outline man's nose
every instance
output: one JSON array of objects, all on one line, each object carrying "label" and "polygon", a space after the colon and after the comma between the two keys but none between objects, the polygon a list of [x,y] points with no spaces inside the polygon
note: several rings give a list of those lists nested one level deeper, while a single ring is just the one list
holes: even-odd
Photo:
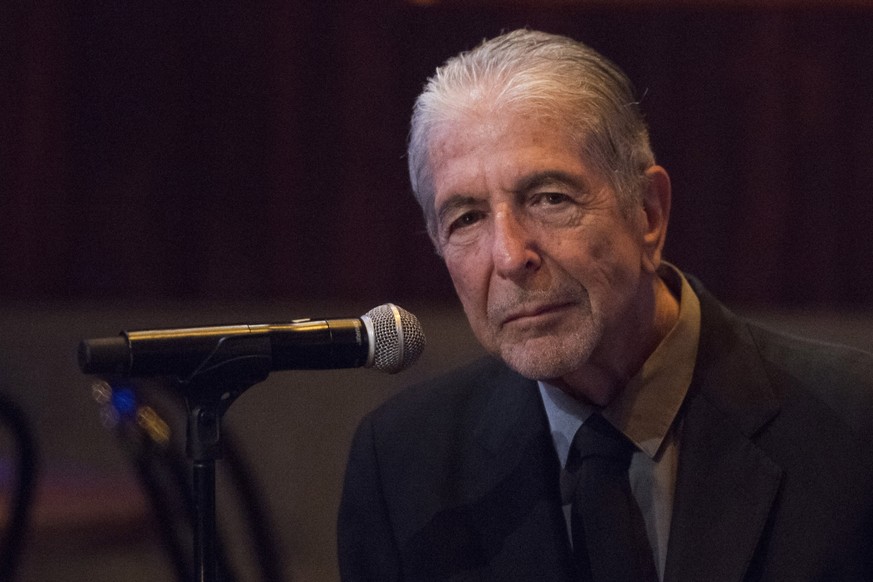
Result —
[{"label": "man's nose", "polygon": [[517,278],[537,270],[541,264],[541,257],[537,246],[537,242],[531,231],[512,209],[500,208],[495,213],[494,218],[493,259],[495,269],[499,275],[508,278]]}]

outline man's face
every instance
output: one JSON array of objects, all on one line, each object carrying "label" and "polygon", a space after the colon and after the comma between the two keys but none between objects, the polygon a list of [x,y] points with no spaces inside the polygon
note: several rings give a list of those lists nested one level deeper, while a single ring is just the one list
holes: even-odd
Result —
[{"label": "man's face", "polygon": [[586,366],[609,365],[625,356],[651,317],[652,245],[645,242],[646,218],[642,205],[624,215],[609,185],[589,169],[578,148],[557,124],[511,113],[474,113],[442,126],[432,139],[431,153],[437,220],[437,245],[443,256],[474,333],[485,348],[525,376],[536,379],[565,379]]}]

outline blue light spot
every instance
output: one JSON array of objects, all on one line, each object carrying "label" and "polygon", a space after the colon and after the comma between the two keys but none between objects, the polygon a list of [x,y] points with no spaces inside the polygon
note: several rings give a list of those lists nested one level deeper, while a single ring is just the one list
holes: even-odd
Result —
[{"label": "blue light spot", "polygon": [[119,414],[123,416],[132,415],[136,409],[136,400],[134,392],[130,389],[126,388],[114,389],[112,396],[112,404]]}]

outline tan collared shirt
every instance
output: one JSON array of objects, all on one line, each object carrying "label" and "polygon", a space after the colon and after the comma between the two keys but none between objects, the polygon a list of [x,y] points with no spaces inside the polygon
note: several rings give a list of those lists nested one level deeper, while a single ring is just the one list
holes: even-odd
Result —
[{"label": "tan collared shirt", "polygon": [[[633,493],[643,514],[659,575],[663,579],[677,471],[680,431],[674,426],[678,412],[690,386],[696,360],[700,329],[700,306],[698,298],[681,272],[670,264],[664,263],[658,272],[679,301],[679,315],[675,324],[638,372],[610,405],[599,412],[614,426],[623,432],[639,449],[633,456],[629,473]],[[539,381],[540,390],[548,417],[554,442],[562,467],[566,464],[569,448],[576,431],[588,416],[598,410],[594,407],[578,402],[556,387]],[[565,515],[569,516],[569,491],[564,491]]]}]

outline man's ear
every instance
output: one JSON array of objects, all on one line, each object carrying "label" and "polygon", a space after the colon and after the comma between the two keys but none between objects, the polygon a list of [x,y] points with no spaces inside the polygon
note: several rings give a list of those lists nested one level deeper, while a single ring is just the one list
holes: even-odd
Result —
[{"label": "man's ear", "polygon": [[645,173],[647,179],[643,194],[643,205],[644,219],[642,235],[643,253],[643,267],[645,271],[653,273],[661,263],[663,247],[666,239],[671,203],[671,185],[669,176],[664,168],[660,166],[652,166]]}]

